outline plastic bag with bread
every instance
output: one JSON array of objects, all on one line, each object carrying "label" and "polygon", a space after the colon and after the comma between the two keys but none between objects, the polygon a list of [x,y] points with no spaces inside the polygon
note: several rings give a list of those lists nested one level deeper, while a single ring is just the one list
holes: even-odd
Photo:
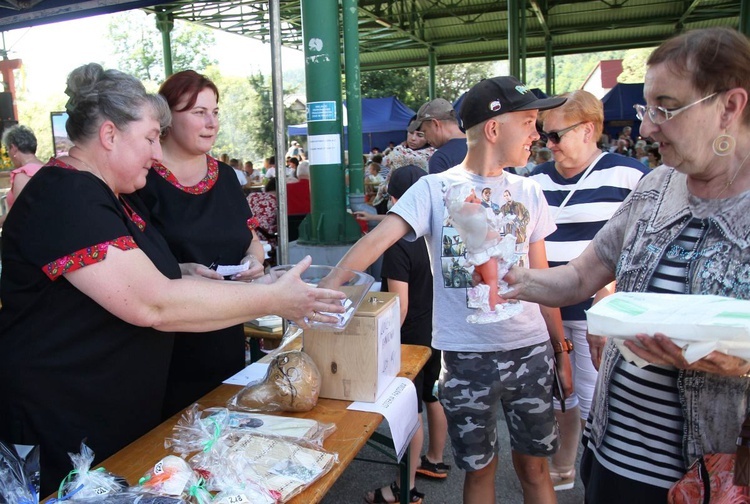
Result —
[{"label": "plastic bag with bread", "polygon": [[306,354],[299,350],[292,350],[276,354],[270,363],[265,378],[261,381],[248,384],[229,401],[228,406],[250,411],[274,411],[305,412],[311,410],[317,403],[321,386],[321,376],[313,360]]}]

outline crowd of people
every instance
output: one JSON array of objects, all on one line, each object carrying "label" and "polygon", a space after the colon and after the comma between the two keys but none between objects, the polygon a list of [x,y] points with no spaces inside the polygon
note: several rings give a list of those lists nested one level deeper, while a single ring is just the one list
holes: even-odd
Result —
[{"label": "crowd of people", "polygon": [[[503,411],[508,425],[513,463],[527,502],[556,502],[555,491],[573,487],[578,472],[585,485],[585,503],[665,503],[670,489],[700,457],[716,453],[735,453],[735,442],[750,405],[750,361],[715,351],[695,362],[688,362],[667,334],[639,334],[624,343],[586,332],[585,310],[614,291],[717,295],[750,300],[748,208],[750,204],[750,106],[750,42],[735,30],[718,28],[690,31],[666,41],[648,58],[644,95],[646,105],[635,105],[634,115],[642,122],[637,136],[627,127],[613,140],[603,134],[602,102],[583,90],[540,101],[512,77],[489,78],[473,87],[465,96],[458,122],[450,104],[439,98],[423,105],[408,131],[420,131],[436,150],[433,161],[461,146],[467,150],[444,169],[430,160],[429,175],[417,179],[373,230],[352,247],[339,264],[361,270],[404,240],[426,240],[434,276],[432,345],[443,354],[438,395],[446,413],[454,460],[464,475],[464,503],[495,503],[494,473],[497,466],[496,415]],[[470,287],[488,281],[477,260],[467,266],[466,258],[484,254],[491,261],[500,236],[511,233],[523,239],[515,246],[521,258],[504,278],[511,288],[501,294],[505,301],[526,303],[523,314],[488,326],[471,325]],[[469,196],[455,208],[473,208],[467,229],[457,232],[463,216],[449,212],[451,194],[462,187]],[[391,502],[399,481],[367,494],[367,502]],[[560,397],[552,397],[553,369],[561,381]],[[582,435],[585,450],[579,468],[575,462]],[[421,496],[412,485],[411,502],[421,502]],[[534,416],[522,405],[534,404]],[[512,372],[522,362],[524,373]]]},{"label": "crowd of people", "polygon": [[[733,453],[739,429],[750,407],[750,362],[718,351],[690,363],[668,334],[639,334],[624,342],[587,333],[586,310],[613,292],[708,294],[750,300],[750,105],[750,40],[733,29],[713,28],[685,32],[663,43],[648,57],[643,104],[634,106],[641,131],[624,130],[611,141],[605,134],[602,102],[584,90],[540,99],[512,75],[481,80],[466,93],[459,112],[444,99],[428,100],[406,126],[407,141],[367,155],[365,189],[374,211],[355,213],[356,218],[378,223],[341,258],[340,266],[362,271],[383,255],[382,288],[400,294],[402,342],[433,347],[433,356],[416,379],[419,412],[426,411],[428,433],[420,427],[411,442],[411,474],[365,494],[366,503],[395,503],[404,484],[414,504],[426,499],[416,486],[416,475],[445,479],[451,473],[442,456],[447,437],[462,475],[464,503],[496,503],[495,473],[499,463],[497,421],[505,415],[513,465],[526,502],[552,503],[581,476],[587,504],[665,503],[668,491],[698,458],[713,453]],[[69,469],[68,455],[86,437],[101,461],[221,383],[245,364],[242,322],[272,312],[307,328],[309,321],[334,321],[324,313],[341,313],[342,292],[309,286],[299,278],[310,258],[273,283],[265,276],[260,234],[275,235],[277,165],[273,156],[257,171],[251,161],[210,156],[219,127],[219,90],[208,77],[189,70],[172,75],[151,95],[135,77],[91,63],[75,69],[67,79],[66,130],[74,145],[66,155],[39,161],[33,132],[22,126],[10,127],[1,138],[14,166],[7,218],[4,222],[0,290],[0,440],[41,447],[42,494],[49,495]],[[299,142],[292,142],[283,169],[288,183],[309,183],[309,163]],[[221,264],[245,266],[228,281],[214,269]],[[265,192],[245,195],[242,187],[265,182]],[[583,458],[575,459],[583,439]]]},{"label": "crowd of people", "polygon": [[[241,186],[248,192],[265,184],[268,180],[277,176],[275,155],[264,158],[262,167],[256,170],[254,161],[247,160],[243,163],[241,159],[235,158],[230,158],[228,153],[223,153],[218,158],[221,162],[231,167],[234,171]],[[309,161],[306,157],[304,151],[301,147],[297,147],[298,154],[292,155],[287,154],[285,158],[285,174],[290,184],[302,179],[309,179]]]}]

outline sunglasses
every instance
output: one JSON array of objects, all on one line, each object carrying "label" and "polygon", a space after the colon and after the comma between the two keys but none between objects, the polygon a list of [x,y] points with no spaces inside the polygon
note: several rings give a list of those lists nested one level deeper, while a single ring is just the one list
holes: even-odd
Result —
[{"label": "sunglasses", "polygon": [[562,138],[567,132],[571,131],[582,124],[584,122],[580,122],[573,125],[558,131],[550,132],[540,132],[540,139],[546,142],[552,141],[553,143],[558,144],[560,143]]}]

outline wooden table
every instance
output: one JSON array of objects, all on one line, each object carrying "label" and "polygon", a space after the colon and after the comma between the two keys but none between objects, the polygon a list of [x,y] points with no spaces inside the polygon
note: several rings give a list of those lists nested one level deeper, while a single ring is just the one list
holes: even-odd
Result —
[{"label": "wooden table", "polygon": [[284,333],[283,329],[277,332],[265,331],[261,329],[255,328],[247,324],[243,326],[244,330],[244,334],[246,338],[264,339],[280,341],[284,337]]},{"label": "wooden table", "polygon": [[251,184],[247,184],[243,187],[243,191],[245,195],[256,192],[263,192],[264,188],[265,187],[263,183],[255,183]]},{"label": "wooden table", "polygon": [[[334,465],[330,471],[303,492],[288,502],[296,504],[307,504],[319,502],[348,466],[370,438],[384,418],[375,413],[347,410],[351,402],[329,399],[320,399],[314,409],[305,413],[282,413],[283,415],[314,419],[321,422],[334,423],[338,429],[324,442],[324,449],[338,454],[339,463]],[[102,462],[102,466],[112,473],[125,477],[131,485],[137,484],[138,480],[157,462],[169,453],[164,447],[164,439],[172,433],[172,429],[182,414],[178,413],[120,451]],[[431,352],[428,347],[412,345],[401,345],[401,370],[399,376],[413,379],[429,358]],[[213,407],[225,407],[227,402],[241,387],[223,384],[197,402],[204,408]]]}]

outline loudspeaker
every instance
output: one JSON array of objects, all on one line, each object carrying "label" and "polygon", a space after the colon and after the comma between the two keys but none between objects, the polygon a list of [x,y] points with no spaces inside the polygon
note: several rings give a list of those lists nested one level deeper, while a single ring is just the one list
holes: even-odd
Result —
[{"label": "loudspeaker", "polygon": [[2,120],[4,121],[0,121],[0,137],[1,139],[2,135],[6,129],[18,124],[18,122],[13,120]]},{"label": "loudspeaker", "polygon": [[13,105],[13,98],[11,92],[0,92],[0,121],[6,122],[7,121],[15,121],[16,119],[14,114]]}]

